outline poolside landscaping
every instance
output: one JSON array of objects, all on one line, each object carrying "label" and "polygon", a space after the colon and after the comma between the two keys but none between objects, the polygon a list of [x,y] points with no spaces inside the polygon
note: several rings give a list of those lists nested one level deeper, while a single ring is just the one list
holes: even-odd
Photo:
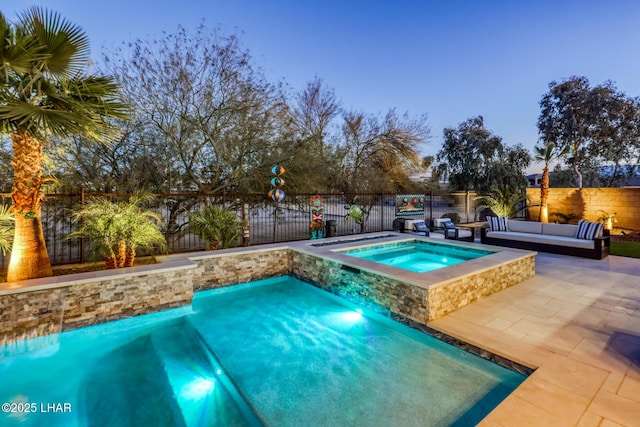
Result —
[{"label": "poolside landscaping", "polygon": [[640,258],[640,233],[627,232],[626,234],[615,234],[611,236],[611,241],[610,254],[634,258]]}]

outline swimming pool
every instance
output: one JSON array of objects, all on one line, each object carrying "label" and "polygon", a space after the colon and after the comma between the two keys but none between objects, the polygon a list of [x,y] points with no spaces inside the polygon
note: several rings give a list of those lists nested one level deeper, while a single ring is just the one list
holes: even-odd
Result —
[{"label": "swimming pool", "polygon": [[[474,425],[522,382],[525,377],[372,312],[360,308],[289,276],[197,293],[191,306],[33,339],[18,348],[37,350],[23,351],[4,349],[0,370],[0,400],[21,411],[0,413],[0,426],[105,426],[150,425],[157,426],[266,425]],[[69,412],[42,411],[56,406],[68,404]],[[27,414],[25,408],[36,409]]]},{"label": "swimming pool", "polygon": [[419,273],[435,270],[492,254],[495,252],[465,247],[420,241],[413,241],[349,250],[344,252],[348,255]]}]

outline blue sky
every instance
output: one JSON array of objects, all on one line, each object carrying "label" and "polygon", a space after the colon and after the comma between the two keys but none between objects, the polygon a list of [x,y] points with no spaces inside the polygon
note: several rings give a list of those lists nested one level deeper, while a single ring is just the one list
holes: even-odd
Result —
[{"label": "blue sky", "polygon": [[333,88],[345,107],[370,113],[384,113],[390,108],[416,116],[426,113],[433,133],[424,154],[435,154],[441,146],[443,127],[454,127],[471,116],[483,115],[485,125],[509,145],[520,143],[530,150],[538,139],[536,123],[539,112],[538,103],[551,81],[584,74],[595,85],[611,79],[623,91],[632,96],[640,96],[640,2],[632,0],[573,1],[521,0],[502,1],[410,0],[194,0],[181,2],[160,0],[43,0],[39,2],[0,0],[0,10],[10,18],[33,4],[48,7],[83,27],[91,39],[94,55],[97,59],[103,47],[116,47],[121,41],[160,36],[162,32],[174,32],[179,24],[193,30],[203,21],[209,27],[219,26],[226,34],[240,34],[242,42],[271,81],[284,80],[296,91],[317,75]]}]

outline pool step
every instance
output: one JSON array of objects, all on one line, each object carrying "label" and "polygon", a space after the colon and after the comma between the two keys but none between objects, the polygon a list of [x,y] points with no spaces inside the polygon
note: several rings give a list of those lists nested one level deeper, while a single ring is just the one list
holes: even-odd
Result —
[{"label": "pool step", "polygon": [[173,398],[177,403],[187,426],[260,426],[264,425],[251,406],[237,389],[198,332],[187,319],[181,318],[153,331],[150,335],[152,343],[164,369],[173,393]]},{"label": "pool step", "polygon": [[177,402],[170,393],[170,387],[161,362],[157,355],[148,335],[138,338],[108,353],[95,364],[86,375],[80,390],[80,414],[81,424],[93,427],[121,427],[130,426],[187,427]]}]

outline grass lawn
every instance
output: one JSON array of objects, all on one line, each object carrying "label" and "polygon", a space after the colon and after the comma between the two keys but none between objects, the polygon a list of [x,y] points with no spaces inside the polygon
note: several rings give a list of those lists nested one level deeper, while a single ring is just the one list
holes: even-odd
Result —
[{"label": "grass lawn", "polygon": [[615,242],[611,241],[610,254],[612,255],[616,255],[636,258],[640,258],[640,242],[630,241],[625,241]]}]

